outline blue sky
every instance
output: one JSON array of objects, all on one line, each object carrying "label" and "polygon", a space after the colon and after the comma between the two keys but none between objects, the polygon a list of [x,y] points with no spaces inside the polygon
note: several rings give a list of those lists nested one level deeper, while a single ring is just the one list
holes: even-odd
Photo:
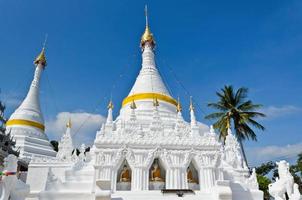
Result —
[{"label": "blue sky", "polygon": [[[264,105],[263,111],[269,116],[261,121],[267,129],[264,133],[257,131],[259,142],[246,142],[247,152],[254,163],[271,159],[285,158],[290,159],[302,148],[301,120],[302,114],[302,11],[302,2],[297,0],[239,1],[129,1],[116,0],[110,1],[63,1],[20,0],[8,1],[0,0],[0,68],[1,72],[0,85],[1,90],[0,99],[6,103],[8,116],[17,106],[25,95],[32,78],[34,68],[32,62],[40,50],[46,33],[48,34],[47,49],[48,65],[42,78],[41,99],[43,112],[48,126],[48,133],[51,138],[57,138],[64,129],[62,119],[71,113],[76,113],[79,119],[74,126],[77,140],[89,141],[95,135],[95,129],[99,128],[102,117],[106,115],[106,105],[111,92],[115,105],[115,116],[117,115],[122,100],[128,93],[140,68],[141,56],[139,41],[144,28],[144,5],[148,4],[151,29],[157,41],[156,52],[156,62],[174,97],[180,96],[184,108],[187,108],[190,94],[201,107],[197,110],[197,118],[204,123],[212,124],[204,119],[205,114],[211,112],[206,106],[207,103],[216,100],[215,92],[226,84],[231,84],[237,87],[245,86],[249,88],[249,98]],[[184,109],[184,115],[188,120],[188,111]],[[185,90],[177,83],[176,79],[187,89]]]}]

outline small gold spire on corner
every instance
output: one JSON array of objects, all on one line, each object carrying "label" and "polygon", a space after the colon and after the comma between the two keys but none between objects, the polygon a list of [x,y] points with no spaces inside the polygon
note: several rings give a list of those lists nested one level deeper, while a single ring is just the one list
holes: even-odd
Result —
[{"label": "small gold spire on corner", "polygon": [[190,96],[190,105],[189,109],[190,111],[194,111],[195,109],[193,103],[192,96]]},{"label": "small gold spire on corner", "polygon": [[130,108],[134,110],[134,109],[138,108],[137,107],[135,102],[134,99],[130,105]]},{"label": "small gold spire on corner", "polygon": [[47,63],[45,55],[45,49],[43,46],[42,50],[39,55],[38,55],[34,61],[35,66],[36,65],[41,64],[44,68],[47,64]]},{"label": "small gold spire on corner", "polygon": [[150,30],[148,22],[148,17],[147,4],[145,7],[146,26],[145,31],[142,36],[141,39],[141,47],[143,47],[144,46],[146,42],[148,42],[153,46],[155,46],[155,41],[153,35]]},{"label": "small gold spire on corner", "polygon": [[71,118],[70,117],[66,125],[67,128],[71,128],[72,124],[71,122]]},{"label": "small gold spire on corner", "polygon": [[158,107],[159,106],[159,102],[157,98],[154,98],[153,101],[153,105],[154,107]]},{"label": "small gold spire on corner", "polygon": [[182,107],[178,96],[177,107],[176,111],[178,112],[181,112],[182,111]]},{"label": "small gold spire on corner", "polygon": [[107,107],[109,109],[113,109],[114,108],[114,104],[113,103],[111,99]]}]

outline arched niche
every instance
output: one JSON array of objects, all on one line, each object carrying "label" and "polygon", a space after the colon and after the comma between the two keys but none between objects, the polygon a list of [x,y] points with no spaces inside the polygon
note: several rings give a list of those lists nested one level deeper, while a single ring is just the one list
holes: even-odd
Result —
[{"label": "arched niche", "polygon": [[188,188],[194,190],[198,190],[200,189],[199,178],[198,171],[196,167],[194,166],[196,166],[192,160],[187,168],[187,178]]},{"label": "arched niche", "polygon": [[155,158],[149,170],[149,190],[160,190],[165,188],[165,184],[166,170],[162,162],[159,158]]},{"label": "arched niche", "polygon": [[116,190],[131,190],[131,178],[132,172],[130,166],[127,161],[128,160],[124,160],[121,164],[119,168],[118,167],[117,176],[117,185]]}]

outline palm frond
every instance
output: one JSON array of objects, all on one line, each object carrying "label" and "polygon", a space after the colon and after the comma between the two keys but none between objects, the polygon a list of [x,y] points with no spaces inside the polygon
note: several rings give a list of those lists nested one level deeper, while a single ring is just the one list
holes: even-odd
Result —
[{"label": "palm frond", "polygon": [[205,115],[205,119],[216,119],[221,117],[227,113],[221,112],[216,112],[218,113],[213,113],[206,116]]},{"label": "palm frond", "polygon": [[243,102],[246,97],[247,97],[248,89],[244,87],[242,87],[238,89],[235,95],[235,104],[237,105]]}]

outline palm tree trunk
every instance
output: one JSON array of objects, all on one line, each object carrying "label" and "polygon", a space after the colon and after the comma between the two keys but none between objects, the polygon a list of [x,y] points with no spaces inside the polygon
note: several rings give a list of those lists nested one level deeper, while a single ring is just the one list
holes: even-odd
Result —
[{"label": "palm tree trunk", "polygon": [[244,161],[247,167],[249,168],[248,165],[247,159],[243,145],[243,144],[242,140],[239,140],[239,142],[241,149]]}]

